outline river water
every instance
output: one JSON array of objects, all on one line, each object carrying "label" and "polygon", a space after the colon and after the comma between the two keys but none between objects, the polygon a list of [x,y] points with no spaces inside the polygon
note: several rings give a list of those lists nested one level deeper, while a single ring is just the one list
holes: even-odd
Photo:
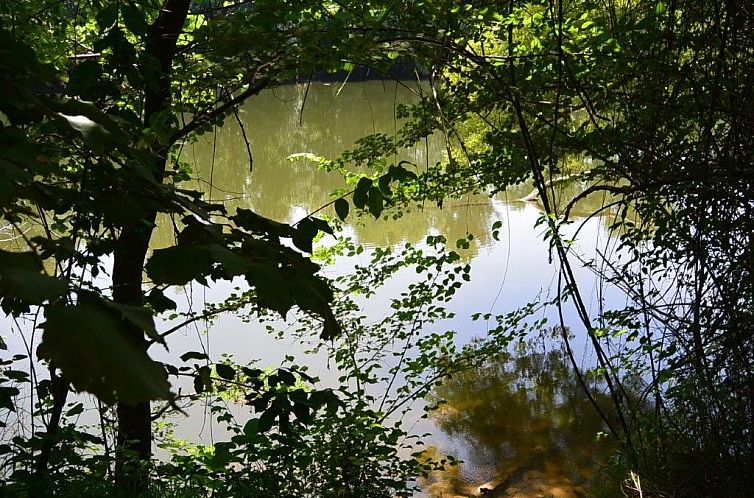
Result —
[{"label": "river water", "polygon": [[[475,496],[482,485],[490,490],[489,496],[576,496],[581,493],[606,446],[595,441],[602,426],[582,393],[556,339],[545,338],[521,344],[484,368],[456,376],[431,395],[448,401],[426,420],[416,417],[405,422],[415,433],[432,433],[424,442],[435,455],[452,454],[466,463],[421,481],[427,496]],[[369,133],[393,133],[400,127],[395,106],[414,101],[422,88],[414,83],[374,82],[290,85],[267,91],[248,102],[238,113],[254,155],[251,168],[241,128],[231,117],[222,128],[184,147],[182,158],[195,167],[196,186],[213,199],[253,210],[278,221],[294,222],[331,201],[330,193],[347,185],[339,174],[318,170],[313,162],[285,160],[292,154],[305,153],[332,159]],[[471,196],[413,209],[397,221],[350,217],[346,231],[367,247],[396,247],[406,242],[419,243],[429,234],[444,234],[450,242],[474,233],[470,248],[462,253],[472,266],[471,281],[460,290],[450,306],[458,317],[441,325],[456,330],[459,345],[485,335],[486,325],[468,319],[473,312],[507,313],[538,298],[545,301],[557,284],[557,268],[551,264],[542,228],[533,228],[542,211],[536,203],[518,201],[532,190],[528,184],[493,197]],[[239,363],[258,358],[261,365],[277,365],[286,354],[301,355],[303,348],[293,339],[276,340],[254,325],[224,316],[206,336],[187,330],[183,340],[199,340],[214,353],[231,352]],[[605,227],[610,220],[598,217],[575,224],[580,227],[575,253],[585,260],[596,259],[596,249],[609,252],[612,242]],[[621,300],[621,296],[601,284],[589,270],[576,268],[592,312]],[[424,143],[387,161],[406,159],[421,167],[442,159],[446,149],[442,136],[433,136]],[[587,366],[593,362],[575,314],[566,308],[565,323],[573,329],[578,361]],[[325,356],[305,357],[312,373],[332,384],[337,377]],[[201,299],[220,299],[230,289],[221,285],[202,290]],[[573,212],[590,212],[603,200],[589,198]],[[341,261],[325,272],[343,273],[355,262]],[[545,308],[536,318],[547,318],[557,324],[557,310]],[[156,245],[168,245],[171,233],[158,233]],[[491,234],[492,224],[499,221],[503,224],[497,241]],[[379,313],[380,303],[366,302],[366,313]],[[398,294],[408,282],[399,277],[391,290]],[[580,185],[563,185],[564,195],[575,195]],[[369,250],[356,261],[367,262]],[[183,429],[197,428],[194,420]]]},{"label": "river water", "polygon": [[[595,441],[602,426],[580,390],[555,338],[530,338],[482,368],[455,376],[429,397],[448,401],[424,420],[419,409],[409,414],[405,426],[417,433],[432,433],[424,441],[429,451],[439,457],[448,453],[466,462],[443,473],[437,473],[422,481],[426,496],[474,496],[484,484],[490,491],[487,496],[579,496],[606,446]],[[332,159],[365,135],[377,132],[393,133],[401,126],[396,117],[396,106],[414,101],[422,88],[414,83],[372,82],[337,84],[293,84],[269,90],[250,100],[238,111],[243,128],[231,116],[222,128],[184,145],[180,158],[193,168],[191,185],[232,210],[241,206],[278,221],[295,222],[331,201],[330,193],[347,185],[339,174],[318,170],[311,161],[287,161],[288,155],[305,152]],[[545,301],[557,284],[557,267],[551,264],[542,228],[534,225],[542,213],[536,203],[518,201],[531,191],[531,185],[523,185],[492,197],[470,196],[446,201],[441,208],[433,204],[414,208],[397,221],[350,216],[345,230],[368,249],[361,256],[341,260],[323,271],[332,275],[347,271],[355,264],[367,262],[371,247],[396,247],[406,242],[420,243],[430,234],[444,234],[450,242],[474,234],[471,246],[461,254],[471,265],[471,280],[457,294],[449,307],[457,316],[440,324],[443,329],[456,329],[458,345],[485,336],[487,324],[469,319],[474,312],[504,314],[538,298]],[[209,329],[199,322],[170,337],[170,352],[154,349],[149,352],[158,360],[172,360],[187,350],[204,350],[215,360],[229,352],[239,364],[257,360],[260,366],[279,366],[286,355],[294,355],[328,386],[337,383],[338,375],[324,354],[304,355],[305,347],[292,337],[274,338],[261,325],[222,315]],[[597,249],[609,253],[612,242],[608,236],[605,217],[596,217],[573,225],[580,228],[575,252],[585,260],[596,259]],[[621,305],[622,296],[601,284],[589,270],[578,267],[575,272],[593,314],[604,306]],[[178,436],[208,443],[224,436],[208,414],[193,410],[189,419],[176,420]],[[183,309],[223,300],[239,282],[188,287],[174,296]],[[434,136],[421,145],[387,161],[407,159],[421,167],[442,160],[445,149],[444,137]],[[577,360],[587,366],[594,363],[575,313],[566,308],[565,323],[573,330]],[[166,247],[174,241],[170,223],[163,223],[154,236],[153,247]],[[411,278],[401,274],[386,291],[402,292]],[[544,307],[536,316],[558,323],[557,309]],[[365,302],[365,313],[379,313],[385,301]],[[590,212],[602,199],[587,198],[581,212]],[[11,351],[24,349],[18,338],[7,338]],[[247,134],[253,156],[252,166],[241,133]],[[491,235],[492,224],[502,222],[498,240]],[[578,192],[579,185],[564,185],[565,196]]]}]

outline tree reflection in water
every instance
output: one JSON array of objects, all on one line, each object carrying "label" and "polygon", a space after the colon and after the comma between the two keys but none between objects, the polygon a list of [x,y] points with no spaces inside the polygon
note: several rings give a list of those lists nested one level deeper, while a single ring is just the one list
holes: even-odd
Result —
[{"label": "tree reflection in water", "polygon": [[[559,497],[582,496],[594,468],[611,452],[610,443],[596,441],[604,426],[580,385],[561,340],[562,329],[553,327],[537,339],[519,343],[512,349],[487,362],[484,366],[455,375],[434,391],[428,401],[432,404],[442,402],[430,415],[435,423],[451,440],[458,457],[464,460],[463,464],[432,474],[424,483],[425,490],[431,497],[450,496],[550,496]],[[591,390],[599,403],[607,401],[599,391],[599,386],[592,382]],[[430,452],[438,455],[443,452],[438,448],[429,448]]]}]

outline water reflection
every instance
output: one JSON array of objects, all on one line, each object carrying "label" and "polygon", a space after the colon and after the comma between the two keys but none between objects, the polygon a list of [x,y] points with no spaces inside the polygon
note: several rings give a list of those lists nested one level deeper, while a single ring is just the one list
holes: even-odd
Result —
[{"label": "water reflection", "polygon": [[[238,207],[250,208],[263,215],[279,221],[293,222],[331,201],[331,193],[346,186],[341,174],[318,170],[314,163],[305,161],[290,162],[285,159],[293,153],[308,152],[331,159],[353,146],[357,140],[371,133],[395,134],[400,125],[395,115],[397,106],[414,102],[420,89],[411,83],[369,81],[342,86],[314,83],[307,89],[305,85],[290,85],[264,92],[250,100],[239,112],[255,158],[251,172],[240,126],[232,119],[228,119],[225,126],[185,147],[182,158],[192,164],[196,180],[192,186],[214,200],[223,201],[230,211]],[[478,248],[491,245],[490,226],[497,220],[490,197],[485,196],[468,196],[447,202],[440,208],[432,203],[404,209],[399,221],[349,217],[358,242],[371,246],[389,247],[406,242],[419,243],[428,233],[441,233],[454,242],[472,232],[477,238],[464,256],[473,259]],[[441,160],[445,151],[445,141],[440,135],[434,135],[421,145],[388,159],[391,163],[406,159],[420,166]],[[168,229],[155,234],[154,247],[170,244],[172,234]]]},{"label": "water reflection", "polygon": [[[545,337],[518,344],[512,352],[505,352],[482,367],[458,374],[434,391],[431,402],[446,401],[430,415],[437,427],[448,436],[450,443],[447,448],[434,447],[430,450],[438,456],[446,450],[465,462],[444,472],[436,472],[425,481],[425,490],[431,497],[452,496],[538,496],[583,496],[594,468],[610,451],[609,443],[596,441],[597,434],[605,428],[581,387],[563,347],[557,346],[560,330],[556,328],[548,332]],[[603,397],[595,390],[594,394],[601,403]]]},{"label": "water reflection", "polygon": [[[238,112],[255,160],[251,169],[241,127],[231,116],[221,128],[184,147],[181,158],[193,166],[195,180],[193,187],[205,193],[206,197],[223,202],[230,211],[240,206],[279,221],[296,221],[331,201],[331,193],[346,186],[341,174],[319,170],[314,163],[306,161],[289,162],[285,159],[293,153],[308,152],[320,157],[335,158],[369,133],[395,134],[402,123],[396,117],[397,106],[414,102],[421,90],[416,83],[368,81],[341,86],[321,83],[288,85],[264,92],[248,101]],[[488,196],[479,195],[446,201],[441,208],[431,203],[406,210],[398,224],[391,220],[375,221],[350,219],[358,240],[367,245],[382,247],[421,240],[429,233],[443,233],[451,242],[472,233],[479,238],[472,246],[472,250],[490,245],[490,227],[495,220],[493,203]],[[422,167],[442,160],[446,150],[444,137],[436,134],[415,148],[403,150],[398,156],[387,158],[389,162],[408,160]],[[512,208],[523,208],[525,203],[540,208],[537,202],[515,202],[531,193],[533,186],[527,182],[497,196],[502,202],[512,202]],[[579,182],[560,182],[553,185],[553,193],[562,206],[586,187]],[[572,211],[572,216],[583,216],[599,210],[606,198],[598,193],[580,201]],[[155,246],[166,245],[172,236],[168,230],[155,234]]]},{"label": "water reflection", "polygon": [[[281,221],[291,221],[297,208],[310,211],[330,202],[330,192],[346,186],[340,174],[318,171],[315,165],[304,161],[290,162],[285,159],[293,153],[308,152],[327,158],[335,158],[342,152],[353,147],[356,141],[366,135],[378,132],[392,134],[401,126],[395,115],[396,106],[414,101],[416,91],[399,84],[373,81],[340,86],[314,83],[308,89],[303,85],[287,85],[261,94],[248,101],[239,112],[249,138],[254,157],[253,170],[250,174],[246,147],[239,126],[231,119],[213,136],[209,134],[185,149],[184,159],[195,165],[195,176],[204,179],[199,188],[216,199],[228,201],[231,207],[241,205],[252,208],[260,214]],[[444,140],[434,135],[424,146],[404,151],[392,161],[404,159],[419,164],[441,160]]]},{"label": "water reflection", "polygon": [[[452,441],[450,448],[437,448],[438,452],[452,451],[467,462],[453,472],[435,476],[428,490],[436,496],[449,491],[468,496],[485,482],[500,495],[505,480],[511,478],[508,492],[535,476],[534,483],[550,482],[551,491],[559,482],[575,494],[598,458],[598,450],[593,443],[596,432],[601,429],[560,350],[543,351],[540,344],[529,343],[513,354],[503,354],[484,368],[457,375],[435,393],[449,402],[434,414],[434,422]],[[394,133],[400,124],[395,117],[395,106],[415,100],[413,91],[397,83],[365,82],[342,86],[314,84],[307,90],[303,85],[291,85],[267,91],[249,101],[239,112],[254,155],[253,171],[250,166],[240,127],[231,117],[222,128],[184,147],[181,158],[193,166],[194,187],[211,199],[224,201],[230,212],[240,206],[280,221],[295,221],[330,201],[330,192],[346,186],[340,174],[319,171],[313,163],[285,161],[291,153],[306,152],[333,158],[367,134],[377,132]],[[398,221],[349,218],[358,241],[367,245],[388,247],[405,242],[419,242],[429,233],[443,233],[451,243],[471,232],[476,238],[464,257],[474,260],[472,280],[457,296],[453,304],[460,317],[479,311],[506,311],[526,303],[552,284],[555,270],[547,264],[547,246],[533,227],[537,215],[537,202],[515,202],[531,193],[531,184],[514,187],[492,199],[486,196],[470,196],[446,201],[441,208],[431,203],[406,210]],[[276,342],[257,324],[247,324],[232,316],[221,317],[212,330],[212,352],[233,352],[240,363],[262,357],[262,365],[277,364],[280,358],[302,348],[290,342]],[[442,137],[434,136],[424,144],[391,160],[407,159],[421,165],[441,160],[445,149]],[[231,290],[232,284],[220,282],[207,289],[189,289],[172,297],[189,307],[197,300],[221,301]],[[190,350],[209,349],[209,336],[196,328],[171,337],[171,355]],[[172,223],[163,218],[153,236],[152,248],[174,244]],[[591,213],[601,206],[603,199],[598,193],[583,200],[571,214]],[[556,185],[557,194],[565,199],[578,195],[585,186],[574,182]],[[201,417],[187,422],[183,433],[195,438],[203,428]],[[460,339],[465,341],[474,329],[460,318],[450,326],[458,329]],[[595,246],[603,231],[596,219],[584,247]],[[495,244],[489,229],[495,221],[504,221],[500,244]],[[317,375],[327,378],[327,358],[311,360]],[[2,243],[4,248],[23,249],[20,238]],[[171,361],[165,352],[155,351],[157,359]],[[29,238],[37,234],[37,225],[30,227]],[[585,271],[580,276],[584,281],[592,275]]]}]

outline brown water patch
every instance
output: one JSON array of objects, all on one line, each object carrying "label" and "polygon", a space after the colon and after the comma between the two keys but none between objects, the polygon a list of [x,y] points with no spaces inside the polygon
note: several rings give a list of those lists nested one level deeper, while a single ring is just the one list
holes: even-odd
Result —
[{"label": "brown water patch", "polygon": [[[555,329],[542,339],[518,344],[513,351],[505,352],[481,367],[458,374],[434,391],[431,402],[446,401],[430,415],[437,427],[450,438],[448,447],[431,448],[435,458],[448,452],[464,462],[446,468],[424,479],[423,490],[431,497],[465,496],[510,497],[543,497],[566,498],[585,496],[593,471],[612,453],[612,444],[597,439],[604,429],[603,423],[589,402],[559,340],[559,329]],[[599,400],[604,399],[597,385],[592,385],[592,395]]]}]

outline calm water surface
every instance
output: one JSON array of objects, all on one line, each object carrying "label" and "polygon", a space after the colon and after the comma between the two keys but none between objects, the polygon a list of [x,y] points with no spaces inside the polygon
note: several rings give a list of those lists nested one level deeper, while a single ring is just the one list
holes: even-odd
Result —
[{"label": "calm water surface", "polygon": [[[452,454],[466,463],[422,482],[427,496],[475,495],[482,484],[495,496],[536,496],[545,492],[557,496],[578,496],[603,450],[594,441],[602,427],[580,390],[573,374],[552,339],[543,339],[538,349],[533,342],[504,355],[486,367],[454,377],[432,395],[449,401],[427,419],[419,419],[420,410],[405,424],[417,433],[432,432],[423,442],[437,455]],[[294,222],[331,201],[331,192],[346,187],[341,175],[318,170],[310,161],[287,162],[288,155],[305,152],[332,159],[364,135],[377,132],[394,133],[400,125],[395,116],[396,105],[415,100],[416,84],[368,82],[339,85],[291,85],[268,91],[247,103],[240,113],[253,153],[253,169],[237,123],[230,119],[223,128],[184,147],[183,158],[194,166],[198,187],[213,199],[225,201],[231,209],[239,205],[279,221]],[[473,232],[472,246],[464,255],[472,264],[471,282],[461,289],[451,305],[458,318],[437,326],[438,331],[456,328],[460,344],[485,335],[485,326],[468,318],[474,312],[506,313],[539,297],[546,298],[557,283],[557,271],[550,261],[542,230],[533,228],[541,212],[536,204],[517,201],[532,190],[526,184],[493,198],[473,196],[412,210],[398,221],[364,219],[347,228],[365,246],[394,246],[407,242],[421,242],[428,234],[444,234],[451,242]],[[175,351],[184,351],[193,340],[215,353],[231,352],[239,362],[259,359],[261,364],[277,365],[286,354],[302,355],[303,347],[293,339],[275,340],[257,326],[224,316],[205,337],[200,330],[186,331]],[[576,251],[585,259],[595,258],[595,248],[609,252],[611,242],[605,228],[606,219],[594,218],[581,225]],[[576,270],[593,312],[602,305],[620,304],[620,295],[599,285],[589,271]],[[420,146],[388,160],[408,159],[420,167],[443,158],[445,147],[443,138],[436,135]],[[566,323],[574,329],[578,360],[587,365],[592,362],[574,312],[566,311]],[[322,355],[305,360],[325,383],[336,383],[337,374]],[[196,289],[186,299],[220,300],[231,286],[216,285],[208,289]],[[207,437],[208,425],[193,419],[184,422],[181,430]],[[398,294],[409,281],[409,276],[399,276],[389,290]],[[326,272],[341,273],[355,263],[344,259]],[[497,242],[489,230],[496,220],[504,223]],[[160,232],[155,245],[168,245],[172,233]],[[366,313],[380,313],[379,299],[366,304]],[[602,200],[589,198],[580,210],[587,212]],[[553,324],[557,322],[556,309],[541,311]],[[565,195],[578,193],[579,185],[564,185]],[[368,261],[366,252],[358,262]]]},{"label": "calm water surface", "polygon": [[[472,496],[483,483],[497,496],[535,496],[544,492],[557,496],[576,496],[593,468],[600,449],[593,441],[601,426],[575,384],[572,372],[558,355],[555,340],[543,339],[539,347],[532,343],[506,353],[486,367],[454,377],[432,395],[449,401],[425,420],[418,408],[405,424],[416,433],[432,432],[423,442],[437,455],[452,454],[466,463],[423,482],[427,496]],[[415,84],[367,82],[341,85],[291,85],[264,92],[247,103],[239,112],[253,152],[252,168],[238,125],[232,118],[220,129],[184,146],[180,157],[194,168],[192,185],[216,201],[223,201],[231,211],[240,206],[279,221],[294,222],[331,201],[330,193],[347,185],[339,174],[320,171],[309,161],[286,161],[288,155],[305,152],[332,159],[361,137],[374,132],[394,133],[400,125],[396,117],[396,106],[413,101],[420,90]],[[458,318],[437,325],[437,331],[457,329],[459,345],[486,334],[485,324],[468,319],[473,312],[507,313],[539,297],[546,298],[557,282],[557,269],[551,265],[542,230],[533,228],[541,213],[536,204],[517,201],[532,189],[525,185],[494,198],[471,196],[446,202],[441,209],[433,205],[413,209],[397,222],[363,218],[345,229],[368,248],[423,241],[428,234],[444,234],[450,242],[474,233],[472,245],[463,255],[472,265],[471,281],[460,290],[450,306]],[[229,352],[239,364],[258,359],[260,365],[278,366],[286,355],[295,355],[328,385],[336,384],[338,374],[323,355],[303,355],[304,347],[292,338],[277,340],[266,333],[260,324],[246,323],[235,317],[223,316],[207,330],[201,322],[170,337],[170,351],[154,349],[149,352],[158,360],[174,360],[187,350],[205,350],[215,359]],[[207,442],[223,439],[222,430],[198,407],[188,419],[177,420],[177,432],[182,438]],[[595,248],[609,252],[611,245],[603,219],[597,218],[582,223],[576,250],[586,260],[596,257]],[[237,283],[188,287],[174,297],[184,310],[223,300]],[[593,312],[602,306],[621,305],[621,296],[599,285],[590,272],[577,268],[577,274]],[[445,148],[443,138],[436,135],[415,149],[403,151],[398,159],[408,159],[421,167],[442,159]],[[565,319],[574,330],[578,360],[587,365],[593,362],[574,312],[568,310]],[[153,248],[172,245],[173,234],[169,223],[163,223],[154,236]],[[368,251],[352,260],[342,260],[324,271],[333,274],[345,272],[356,263],[368,261]],[[403,273],[391,283],[390,293],[400,294],[411,278]],[[380,313],[386,300],[366,303],[366,313]],[[17,336],[8,338],[11,350],[21,351],[25,348]],[[504,223],[497,242],[489,230],[496,221]],[[546,309],[539,314],[557,323],[556,309]],[[579,185],[561,187],[577,193]],[[598,203],[602,200],[588,198],[586,203]]]}]

